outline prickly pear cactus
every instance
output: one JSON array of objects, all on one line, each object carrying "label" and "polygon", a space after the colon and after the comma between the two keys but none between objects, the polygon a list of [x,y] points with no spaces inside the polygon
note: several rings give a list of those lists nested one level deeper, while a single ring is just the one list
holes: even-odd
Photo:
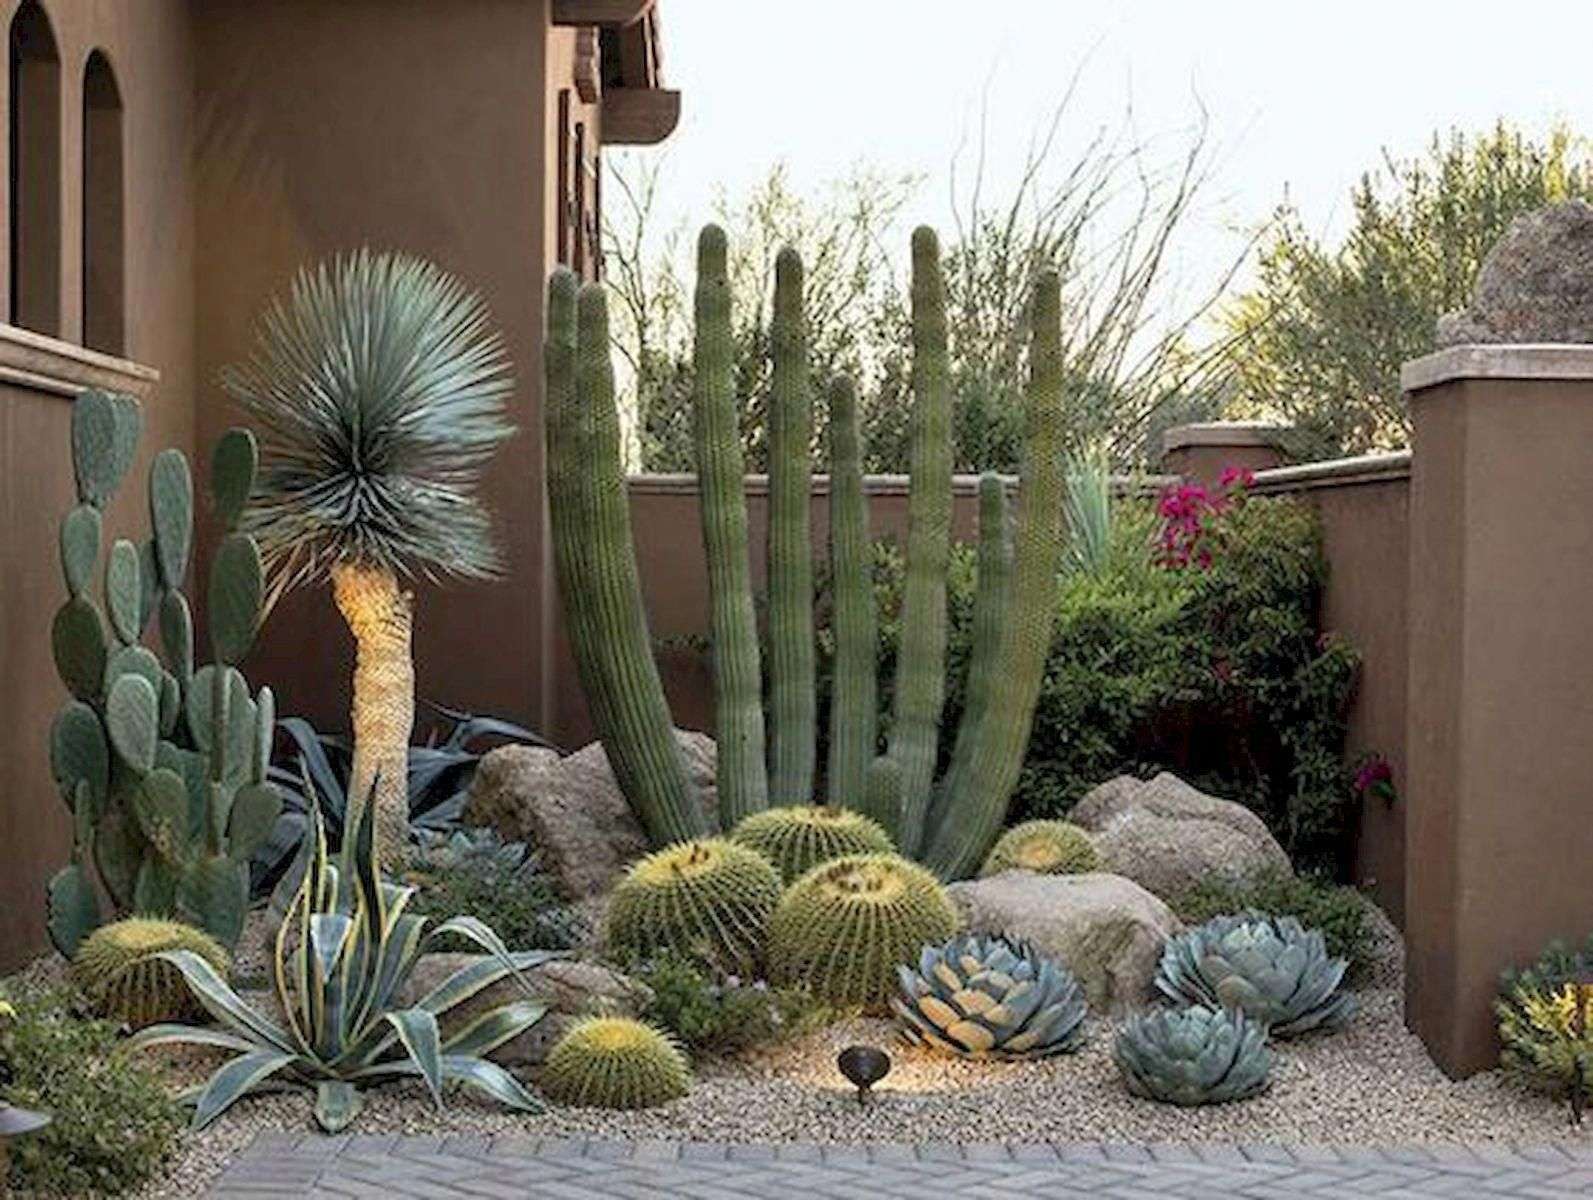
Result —
[{"label": "prickly pear cactus", "polygon": [[58,714],[49,736],[52,774],[75,821],[73,859],[52,878],[47,889],[47,928],[57,949],[68,958],[106,917],[92,878],[97,875],[114,913],[174,917],[204,929],[226,947],[237,942],[248,902],[248,860],[280,816],[281,800],[264,775],[275,712],[269,688],[254,696],[235,665],[249,649],[261,618],[263,588],[258,548],[232,527],[253,483],[255,456],[252,434],[236,429],[221,438],[215,460],[216,504],[228,531],[213,560],[209,588],[213,664],[196,670],[191,606],[182,590],[193,545],[194,494],[190,466],[181,451],[167,448],[153,459],[147,484],[151,536],[141,543],[118,537],[104,554],[104,511],[134,462],[141,425],[140,407],[133,398],[89,390],[74,403],[71,443],[79,503],[61,520],[60,563],[68,594],[52,625],[52,648],[59,675],[73,697]]}]

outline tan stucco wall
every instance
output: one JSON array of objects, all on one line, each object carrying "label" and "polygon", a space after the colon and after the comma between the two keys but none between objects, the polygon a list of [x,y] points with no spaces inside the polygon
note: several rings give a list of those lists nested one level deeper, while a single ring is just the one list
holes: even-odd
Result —
[{"label": "tan stucco wall", "polygon": [[[144,403],[145,431],[139,459],[108,516],[106,537],[147,535],[145,479],[149,460],[163,446],[192,450],[192,283],[194,256],[189,156],[191,55],[186,0],[74,0],[45,0],[61,58],[62,198],[62,339],[74,343],[81,334],[81,118],[83,65],[95,47],[107,53],[121,89],[124,115],[127,317],[127,357],[160,368],[162,379]],[[67,696],[55,673],[49,649],[50,621],[65,596],[56,550],[57,522],[75,501],[69,450],[70,398],[40,388],[0,386],[0,537],[7,561],[0,575],[0,673],[6,705],[0,740],[0,969],[10,967],[43,945],[43,886],[50,875],[67,860],[71,842],[70,819],[49,777],[47,750],[49,723]],[[0,130],[10,123],[4,71],[0,71]],[[58,371],[66,384],[86,377],[78,367],[64,363]],[[7,28],[17,6],[14,0],[0,5]]]},{"label": "tan stucco wall", "polygon": [[[494,0],[449,5],[446,21],[428,0],[278,0],[214,0],[195,8],[200,126],[198,322],[198,433],[207,446],[235,417],[214,381],[221,366],[246,351],[253,314],[302,264],[364,244],[410,251],[435,259],[483,293],[508,341],[518,380],[513,414],[521,432],[498,454],[485,487],[507,558],[506,583],[417,586],[416,661],[420,693],[428,699],[544,725],[543,647],[548,635],[542,592],[545,541],[540,416],[542,293],[550,263],[554,125],[546,54],[566,73],[573,32],[550,28],[546,3]],[[324,728],[345,728],[352,649],[323,589],[289,597],[271,619],[247,669],[278,687],[281,711],[308,715]]]}]

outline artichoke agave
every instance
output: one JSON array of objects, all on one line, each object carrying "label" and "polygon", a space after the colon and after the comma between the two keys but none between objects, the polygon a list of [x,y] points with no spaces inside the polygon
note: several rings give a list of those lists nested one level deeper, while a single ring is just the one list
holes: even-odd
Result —
[{"label": "artichoke agave", "polygon": [[1241,1012],[1197,1005],[1180,1010],[1156,1010],[1131,1017],[1119,1030],[1114,1043],[1114,1059],[1130,1091],[1137,1096],[1185,1106],[1222,1103],[1248,1098],[1266,1090],[1271,1062],[1265,1027]]},{"label": "artichoke agave", "polygon": [[[246,1094],[290,1087],[314,1091],[316,1122],[329,1133],[344,1129],[360,1111],[360,1087],[406,1077],[421,1078],[440,1109],[444,1083],[459,1082],[514,1109],[536,1112],[543,1106],[512,1074],[483,1057],[542,1019],[547,1007],[529,998],[494,1007],[447,1036],[440,1031],[439,1021],[451,1010],[506,976],[525,982],[519,972],[559,955],[540,951],[509,952],[492,929],[474,917],[460,916],[429,926],[428,918],[404,911],[414,889],[383,882],[376,870],[373,803],[364,803],[338,869],[329,863],[324,826],[312,799],[312,825],[301,882],[276,940],[276,989],[287,1018],[285,1025],[249,1006],[202,957],[187,949],[157,955],[180,971],[198,1003],[219,1023],[215,1028],[163,1023],[145,1028],[129,1042],[133,1048],[182,1042],[237,1052],[207,1080],[181,1097],[194,1106],[193,1128],[203,1128]],[[399,1008],[395,1001],[422,953],[449,934],[464,937],[488,952],[445,979],[411,1007]]]},{"label": "artichoke agave", "polygon": [[899,991],[891,1002],[907,1040],[967,1057],[1018,1059],[1045,1057],[1079,1048],[1086,1005],[1081,986],[1071,972],[1053,960],[1037,955],[1027,943],[1012,943],[1005,938],[967,934],[922,950],[916,967],[898,966]]},{"label": "artichoke agave", "polygon": [[1238,1009],[1265,1025],[1275,1037],[1288,1037],[1317,1029],[1335,1029],[1346,1023],[1357,1009],[1354,997],[1338,990],[1347,966],[1346,959],[1329,957],[1320,931],[1304,929],[1296,918],[1254,914],[1220,916],[1169,940],[1162,956],[1156,981],[1157,989],[1175,1002]]}]

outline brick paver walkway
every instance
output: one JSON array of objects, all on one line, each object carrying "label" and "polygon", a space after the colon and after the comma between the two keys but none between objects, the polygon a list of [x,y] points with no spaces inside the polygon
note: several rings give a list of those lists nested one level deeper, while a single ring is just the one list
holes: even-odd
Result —
[{"label": "brick paver walkway", "polygon": [[889,1145],[845,1147],[547,1141],[518,1137],[322,1137],[311,1135],[264,1134],[229,1167],[210,1194],[218,1200],[286,1200],[290,1197],[475,1200],[694,1197],[703,1200],[784,1200],[787,1196],[851,1200],[926,1196],[1088,1198],[1095,1200],[1212,1198],[1226,1200],[1314,1197],[1568,1198],[1593,1195],[1593,1147],[1439,1146],[1390,1150],[1280,1146],[1045,1144],[1029,1146]]}]

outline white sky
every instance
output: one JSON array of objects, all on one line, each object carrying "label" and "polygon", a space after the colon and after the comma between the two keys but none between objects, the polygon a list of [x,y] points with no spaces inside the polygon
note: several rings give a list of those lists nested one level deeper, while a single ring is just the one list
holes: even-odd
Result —
[{"label": "white sky", "polygon": [[666,84],[683,90],[683,118],[666,149],[664,217],[705,220],[717,186],[738,194],[783,159],[799,192],[814,190],[861,159],[892,172],[918,172],[927,177],[909,221],[928,220],[948,233],[947,166],[960,140],[972,130],[987,84],[992,118],[991,179],[1009,178],[1036,123],[1050,112],[1077,66],[1085,69],[1061,158],[1133,103],[1136,128],[1153,138],[1189,128],[1203,103],[1217,150],[1217,172],[1178,274],[1189,284],[1218,269],[1240,245],[1236,231],[1262,220],[1288,192],[1316,231],[1342,230],[1349,187],[1387,149],[1400,157],[1421,150],[1435,129],[1485,129],[1501,116],[1537,134],[1558,118],[1593,134],[1593,0],[1386,0],[1307,4],[1285,0],[1133,0],[1089,5],[1047,0],[661,0]]}]

